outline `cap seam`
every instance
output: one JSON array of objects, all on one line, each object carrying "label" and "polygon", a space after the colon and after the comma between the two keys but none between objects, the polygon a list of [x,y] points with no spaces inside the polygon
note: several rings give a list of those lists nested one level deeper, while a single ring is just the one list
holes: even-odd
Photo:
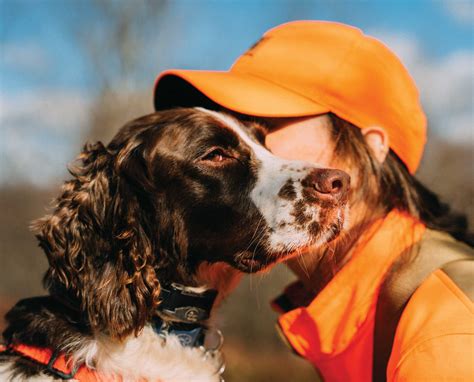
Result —
[{"label": "cap seam", "polygon": [[[360,45],[362,41],[358,41],[354,35],[352,42],[350,46],[347,50],[344,55],[339,62],[336,68],[332,70],[336,74],[340,73],[339,69],[347,62],[346,58],[350,56],[354,50],[356,46]],[[331,81],[330,80],[329,85],[333,85],[335,81],[336,75],[329,77]]]}]

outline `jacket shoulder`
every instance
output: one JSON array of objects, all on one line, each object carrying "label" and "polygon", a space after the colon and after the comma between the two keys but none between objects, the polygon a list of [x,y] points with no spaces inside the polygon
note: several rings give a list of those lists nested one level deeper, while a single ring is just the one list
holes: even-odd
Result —
[{"label": "jacket shoulder", "polygon": [[[464,284],[470,284],[465,281],[472,271],[472,261],[466,266],[463,260],[453,264],[455,276],[454,281],[448,273],[453,273],[451,269],[438,269],[430,275],[414,293],[404,310],[398,325],[387,370],[388,380],[418,380],[421,376],[424,380],[443,380],[444,376],[449,379],[453,371],[457,374],[469,371],[472,377],[472,361],[471,356],[474,343],[474,328],[472,324],[474,317],[474,304],[464,289]],[[429,377],[435,372],[437,377],[433,379]],[[443,365],[450,365],[450,369],[445,369]]]},{"label": "jacket shoulder", "polygon": [[447,334],[437,337],[431,338],[420,343],[411,349],[400,361],[396,368],[392,373],[387,380],[392,382],[407,381],[466,381],[471,380],[474,376],[474,364],[472,361],[472,350],[474,347],[474,334],[459,334]]}]

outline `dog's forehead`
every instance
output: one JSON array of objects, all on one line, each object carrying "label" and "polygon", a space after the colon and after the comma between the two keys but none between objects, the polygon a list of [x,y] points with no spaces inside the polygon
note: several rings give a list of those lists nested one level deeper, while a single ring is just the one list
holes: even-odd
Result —
[{"label": "dog's forehead", "polygon": [[265,155],[269,152],[262,145],[255,140],[255,137],[252,136],[248,128],[236,119],[231,116],[227,114],[222,113],[198,107],[196,109],[209,115],[223,124],[226,128],[234,133],[243,143],[249,147],[258,155]]}]

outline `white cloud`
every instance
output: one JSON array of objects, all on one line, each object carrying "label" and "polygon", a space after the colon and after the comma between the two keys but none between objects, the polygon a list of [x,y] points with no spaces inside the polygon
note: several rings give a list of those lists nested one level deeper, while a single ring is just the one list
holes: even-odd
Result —
[{"label": "white cloud", "polygon": [[21,43],[14,42],[16,43],[0,43],[0,63],[5,67],[9,69],[23,70],[29,72],[40,72],[48,69],[50,62],[49,56],[45,50],[41,46],[34,42],[27,42]]},{"label": "white cloud", "polygon": [[442,3],[449,13],[458,21],[463,23],[467,23],[471,24],[474,20],[474,4],[472,0],[443,0]]},{"label": "white cloud", "polygon": [[89,101],[82,94],[71,91],[48,90],[44,91],[14,94],[0,93],[0,100],[0,183],[11,183],[20,181],[33,183],[39,186],[45,186],[65,174],[67,162],[73,159],[77,153],[82,136],[82,130],[86,125],[89,112]]},{"label": "white cloud", "polygon": [[80,128],[87,122],[88,110],[90,103],[84,94],[73,90],[40,90],[36,91],[27,91],[13,94],[5,92],[0,93],[0,124],[8,126],[15,125],[20,125],[24,123],[32,123],[41,125],[41,129],[47,129],[59,134],[69,134],[72,130],[76,130]]},{"label": "white cloud", "polygon": [[429,129],[443,138],[456,143],[467,144],[473,144],[474,108],[473,100],[474,84],[474,53],[470,51],[458,51],[444,57],[436,58],[427,56],[416,39],[410,36],[377,31],[370,34],[378,38],[393,50],[401,59],[415,80],[420,91],[422,103],[429,120]]}]

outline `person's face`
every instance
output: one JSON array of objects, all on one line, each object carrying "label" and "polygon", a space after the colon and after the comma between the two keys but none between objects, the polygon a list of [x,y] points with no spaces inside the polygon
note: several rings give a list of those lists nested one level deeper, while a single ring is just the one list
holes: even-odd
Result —
[{"label": "person's face", "polygon": [[333,155],[334,145],[331,135],[331,121],[327,114],[309,117],[285,119],[270,119],[269,122],[271,129],[270,133],[266,136],[265,144],[271,152],[280,157],[291,160],[302,160],[316,163],[325,167],[331,167],[333,163]]},{"label": "person's face", "polygon": [[[275,155],[291,160],[302,160],[311,162],[324,167],[336,168],[347,172],[351,177],[351,188],[357,187],[359,180],[359,174],[357,169],[342,158],[337,158],[334,153],[335,147],[332,131],[332,123],[330,117],[326,114],[299,118],[268,118],[267,123],[270,131],[267,135],[265,143],[268,149]],[[379,162],[384,162],[388,150],[388,139],[384,130],[379,128],[362,129],[365,140]],[[350,213],[351,217],[347,226],[348,228],[357,225],[358,219],[363,217],[367,208],[364,199],[351,200],[350,207]]]}]

